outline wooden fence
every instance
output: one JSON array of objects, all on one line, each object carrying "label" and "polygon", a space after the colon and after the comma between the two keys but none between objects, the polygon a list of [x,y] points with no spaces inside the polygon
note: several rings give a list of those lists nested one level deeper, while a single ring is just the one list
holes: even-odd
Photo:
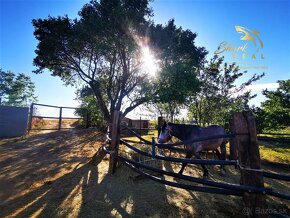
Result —
[{"label": "wooden fence", "polygon": [[[113,174],[116,169],[116,162],[120,161],[133,170],[138,173],[157,182],[180,188],[203,192],[230,195],[242,196],[246,206],[249,210],[249,217],[262,217],[266,214],[260,214],[256,211],[262,210],[267,208],[266,203],[266,194],[281,198],[290,200],[290,194],[280,193],[269,188],[264,188],[264,177],[281,180],[290,181],[290,176],[271,173],[261,169],[261,163],[257,139],[256,126],[254,116],[251,112],[247,111],[235,113],[230,122],[230,129],[231,133],[225,135],[208,137],[170,144],[160,144],[156,143],[154,138],[150,141],[142,138],[139,134],[135,133],[135,136],[139,138],[142,143],[152,147],[151,153],[145,152],[130,144],[125,140],[120,139],[120,122],[121,112],[115,110],[112,128],[106,144],[109,143],[109,147],[103,146],[103,149],[110,154],[109,173]],[[212,181],[194,177],[182,175],[149,166],[124,157],[119,154],[119,146],[120,142],[128,148],[140,154],[151,158],[157,160],[194,164],[215,165],[235,165],[239,167],[241,175],[240,184],[232,184]],[[155,154],[155,148],[168,148],[201,141],[209,140],[213,138],[230,138],[230,160],[195,160],[170,157]],[[169,176],[206,185],[201,187],[193,185],[187,185],[162,179],[145,172],[141,170],[142,168],[150,171]]]}]

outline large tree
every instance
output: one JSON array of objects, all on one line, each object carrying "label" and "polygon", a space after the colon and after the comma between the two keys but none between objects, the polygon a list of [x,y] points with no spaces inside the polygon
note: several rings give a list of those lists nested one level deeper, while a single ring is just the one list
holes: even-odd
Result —
[{"label": "large tree", "polygon": [[257,121],[257,125],[260,131],[265,130],[279,129],[281,128],[290,127],[290,79],[286,80],[278,80],[279,85],[278,89],[274,91],[270,91],[266,90],[263,91],[263,95],[267,98],[265,101],[261,103],[261,108],[255,108],[256,117]]},{"label": "large tree", "polygon": [[230,118],[233,112],[245,109],[249,107],[248,103],[251,98],[255,97],[255,95],[251,95],[245,88],[265,75],[263,72],[260,76],[255,74],[243,83],[237,86],[237,81],[243,77],[248,72],[244,71],[240,71],[238,66],[235,63],[229,64],[225,62],[223,57],[219,57],[215,55],[213,58],[200,69],[198,77],[201,83],[201,90],[192,98],[192,102],[189,106],[189,115],[197,121],[199,125],[205,126],[211,124],[219,124],[227,127]]},{"label": "large tree", "polygon": [[207,52],[204,47],[198,47],[195,45],[195,41],[197,34],[189,30],[183,30],[182,28],[175,25],[174,20],[170,20],[166,25],[152,25],[151,28],[150,36],[152,47],[155,51],[155,54],[159,61],[160,72],[159,73],[156,80],[157,94],[155,100],[156,106],[173,120],[174,116],[178,113],[180,109],[199,89],[200,84],[197,78],[198,70],[202,65]]},{"label": "large tree", "polygon": [[31,103],[37,101],[37,98],[34,93],[35,89],[35,86],[30,77],[22,73],[21,73],[17,75],[10,71],[5,72],[1,68],[0,71],[0,105],[19,106],[27,106]]},{"label": "large tree", "polygon": [[58,76],[68,83],[74,83],[77,79],[85,82],[92,90],[105,119],[110,123],[114,110],[119,110],[125,106],[123,110],[123,117],[135,108],[149,99],[150,93],[153,89],[150,86],[149,79],[142,67],[142,47],[146,42],[144,37],[145,29],[148,24],[147,19],[151,12],[148,6],[148,0],[129,1],[125,0],[105,0],[97,1],[93,0],[82,8],[79,13],[79,19],[71,20],[67,16],[33,20],[33,24],[35,28],[34,34],[38,41],[34,63],[37,68],[36,73],[41,73],[46,69],[50,70],[54,76]]},{"label": "large tree", "polygon": [[85,86],[77,90],[76,97],[76,101],[77,99],[80,103],[80,107],[76,110],[76,114],[81,117],[87,117],[87,125],[90,126],[96,127],[101,130],[105,129],[106,125],[102,112],[98,104],[96,104],[96,97],[92,91],[91,87]]}]

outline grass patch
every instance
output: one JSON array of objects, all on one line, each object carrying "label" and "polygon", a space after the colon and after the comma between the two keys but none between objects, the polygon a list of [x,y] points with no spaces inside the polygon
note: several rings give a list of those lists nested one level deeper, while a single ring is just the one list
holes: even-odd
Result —
[{"label": "grass patch", "polygon": [[[147,139],[145,140],[151,141],[153,136],[157,141],[158,135],[158,131],[156,130],[153,131],[152,129],[151,131],[149,131],[148,135],[142,135],[142,138]],[[136,137],[121,137],[124,139],[130,140],[138,142],[141,142],[139,141],[141,140]]]},{"label": "grass patch", "polygon": [[259,144],[261,159],[274,162],[286,163],[286,164],[290,163],[290,147],[289,143],[283,142],[260,142]]},{"label": "grass patch", "polygon": [[[290,127],[288,127],[283,129],[269,130],[264,130],[263,132],[267,133],[278,134],[290,134]],[[260,135],[268,135],[266,134],[260,133],[262,134]]]},{"label": "grass patch", "polygon": [[[289,164],[290,162],[290,144],[286,142],[268,142],[260,141],[259,143],[260,153],[261,159],[266,160],[266,161],[277,162]],[[158,131],[152,131],[151,135],[146,135],[141,137],[149,141],[151,141],[154,136],[156,140],[158,136]],[[136,137],[127,137],[123,139],[127,139],[132,140],[138,142],[141,141]],[[265,136],[273,138],[281,138],[281,136],[276,136],[263,134],[263,136]],[[288,129],[285,129],[283,133],[288,131],[289,130],[290,131],[289,127]],[[229,153],[229,146],[227,143],[227,150]]]}]

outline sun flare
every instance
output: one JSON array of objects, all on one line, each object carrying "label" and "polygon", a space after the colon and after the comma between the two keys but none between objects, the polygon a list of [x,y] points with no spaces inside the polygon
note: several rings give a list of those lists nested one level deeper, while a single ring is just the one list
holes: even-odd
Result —
[{"label": "sun flare", "polygon": [[158,71],[158,66],[157,61],[151,52],[149,48],[150,47],[145,46],[143,47],[142,48],[142,66],[143,70],[147,71],[145,72],[152,76],[155,76],[157,71]]}]

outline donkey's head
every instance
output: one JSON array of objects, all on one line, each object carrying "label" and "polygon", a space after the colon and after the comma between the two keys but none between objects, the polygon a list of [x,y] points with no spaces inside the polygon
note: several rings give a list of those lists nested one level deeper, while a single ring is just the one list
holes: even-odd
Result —
[{"label": "donkey's head", "polygon": [[172,137],[172,130],[170,126],[170,123],[167,124],[165,121],[162,127],[161,126],[161,131],[159,136],[158,139],[158,143],[165,143],[169,141]]}]

